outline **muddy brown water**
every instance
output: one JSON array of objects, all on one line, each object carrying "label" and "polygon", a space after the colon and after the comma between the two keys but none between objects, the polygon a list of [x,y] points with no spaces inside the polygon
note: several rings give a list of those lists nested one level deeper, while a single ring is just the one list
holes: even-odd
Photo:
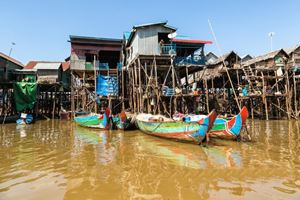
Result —
[{"label": "muddy brown water", "polygon": [[199,146],[171,141],[146,135],[139,131],[108,131],[92,130],[80,127],[70,122],[55,120],[39,121],[32,125],[18,126],[14,124],[0,125],[0,200],[21,199],[81,199],[242,199],[300,199],[300,122],[294,121],[249,121],[248,125],[254,141],[250,143],[218,140],[212,140],[208,146]]}]

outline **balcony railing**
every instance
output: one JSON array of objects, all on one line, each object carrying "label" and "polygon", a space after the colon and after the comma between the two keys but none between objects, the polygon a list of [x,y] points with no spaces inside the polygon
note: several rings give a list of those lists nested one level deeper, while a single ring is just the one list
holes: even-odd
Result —
[{"label": "balcony railing", "polygon": [[[94,70],[94,62],[87,62],[84,60],[71,60],[71,70],[85,70],[90,71]],[[95,62],[96,66],[96,70],[109,70],[111,68],[116,69],[116,68],[120,71],[121,71],[123,66],[121,62],[117,63],[117,66],[109,66],[109,63],[100,63],[98,60]]]},{"label": "balcony railing", "polygon": [[[90,71],[94,70],[94,63],[92,62],[87,62],[84,60],[71,60],[71,70],[85,70]],[[99,61],[96,61],[96,66],[100,65],[99,64]]]},{"label": "balcony railing", "polygon": [[162,45],[161,48],[161,54],[174,55],[176,55],[176,44],[164,44],[166,45]]},{"label": "balcony railing", "polygon": [[185,57],[176,56],[176,50],[181,47],[178,47],[177,48],[176,44],[165,44],[161,46],[161,54],[164,55],[175,55],[176,57],[175,58],[174,63],[178,65],[194,64],[195,65],[203,65],[205,64],[205,60],[204,56],[198,55],[190,55]]},{"label": "balcony railing", "polygon": [[185,65],[189,64],[194,65],[205,65],[205,57],[203,56],[197,55],[193,55],[195,56],[181,57],[175,57],[175,64],[180,65]]}]

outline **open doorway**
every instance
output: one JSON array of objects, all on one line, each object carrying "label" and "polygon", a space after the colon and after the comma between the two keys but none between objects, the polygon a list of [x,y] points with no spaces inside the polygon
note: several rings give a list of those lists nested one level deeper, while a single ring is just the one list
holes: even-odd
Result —
[{"label": "open doorway", "polygon": [[102,63],[108,63],[109,68],[113,69],[117,68],[117,65],[120,61],[120,51],[100,51],[99,54],[99,62]]}]

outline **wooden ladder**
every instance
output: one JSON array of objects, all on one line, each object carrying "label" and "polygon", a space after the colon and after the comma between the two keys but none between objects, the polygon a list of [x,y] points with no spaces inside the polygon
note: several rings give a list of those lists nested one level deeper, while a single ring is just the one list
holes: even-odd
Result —
[{"label": "wooden ladder", "polygon": [[249,66],[246,66],[242,67],[244,73],[248,83],[249,83],[249,92],[253,92],[253,93],[258,89],[257,84],[256,78],[255,77],[255,73],[254,73],[252,68]]}]

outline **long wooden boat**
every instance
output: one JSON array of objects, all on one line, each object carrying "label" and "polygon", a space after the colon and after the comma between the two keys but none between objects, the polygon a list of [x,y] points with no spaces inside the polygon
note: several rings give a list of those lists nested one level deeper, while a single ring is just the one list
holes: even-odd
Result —
[{"label": "long wooden boat", "polygon": [[240,113],[235,116],[229,120],[227,120],[223,118],[216,118],[216,119],[211,130],[210,129],[209,135],[212,136],[227,139],[235,139],[239,137],[242,129],[245,124],[247,117],[248,119],[249,114],[248,110],[245,106],[241,109]]},{"label": "long wooden boat", "polygon": [[132,130],[136,129],[135,120],[135,115],[131,113],[127,113],[124,111],[122,111],[119,115],[113,118],[113,121],[118,130]]},{"label": "long wooden boat", "polygon": [[100,114],[92,113],[88,115],[75,117],[74,119],[75,123],[81,126],[85,127],[103,129],[108,129],[109,127],[109,117],[110,111],[111,110],[107,109],[104,114]]},{"label": "long wooden boat", "polygon": [[139,114],[136,118],[137,124],[139,129],[144,132],[150,135],[166,138],[173,139],[186,142],[190,142],[199,144],[205,139],[206,135],[212,126],[215,120],[217,115],[215,111],[212,111],[208,116],[204,116],[197,121],[176,121],[172,119],[159,115],[143,114]]}]

